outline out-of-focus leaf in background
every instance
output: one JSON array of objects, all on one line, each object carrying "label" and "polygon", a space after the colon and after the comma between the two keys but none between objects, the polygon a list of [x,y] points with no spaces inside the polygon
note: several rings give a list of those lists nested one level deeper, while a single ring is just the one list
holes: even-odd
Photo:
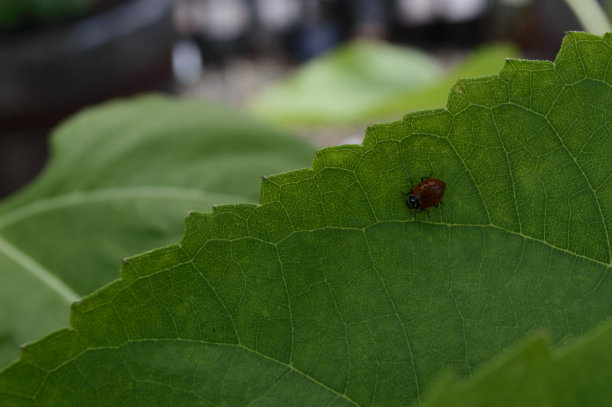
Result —
[{"label": "out-of-focus leaf in background", "polygon": [[375,42],[355,41],[339,48],[301,68],[295,74],[275,85],[252,100],[251,105],[254,112],[271,121],[286,125],[360,124],[401,115],[411,110],[439,107],[445,104],[451,86],[461,77],[472,77],[495,73],[500,69],[505,58],[517,56],[517,49],[510,45],[488,45],[475,50],[457,66],[445,72],[437,61],[430,56],[416,49]]},{"label": "out-of-focus leaf in background", "polygon": [[510,44],[484,45],[471,51],[465,59],[442,76],[434,83],[419,89],[403,91],[377,104],[373,104],[369,109],[363,112],[363,117],[388,117],[401,114],[401,112],[435,108],[445,104],[451,88],[456,82],[458,78],[468,78],[492,74],[498,72],[506,58],[512,58],[518,56],[518,49]]},{"label": "out-of-focus leaf in background", "polygon": [[420,89],[439,80],[443,72],[442,68],[434,58],[423,52],[411,48],[361,40],[346,44],[307,64],[285,80],[259,95],[250,103],[254,111],[274,121],[300,124],[345,122],[359,120],[359,114],[403,91]]},{"label": "out-of-focus leaf in background", "polygon": [[316,150],[311,145],[289,134],[262,124],[236,111],[209,104],[151,96],[123,102],[110,103],[83,112],[59,127],[53,134],[51,160],[43,174],[30,186],[0,206],[0,366],[17,358],[20,345],[68,324],[68,304],[118,277],[120,258],[158,247],[178,242],[183,231],[183,217],[188,210],[210,210],[212,204],[239,202],[256,202],[259,191],[259,177],[309,165]]}]

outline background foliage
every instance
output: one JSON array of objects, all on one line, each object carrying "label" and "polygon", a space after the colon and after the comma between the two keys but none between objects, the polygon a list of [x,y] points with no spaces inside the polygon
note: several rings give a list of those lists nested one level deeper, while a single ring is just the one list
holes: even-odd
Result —
[{"label": "background foliage", "polygon": [[117,278],[121,258],[158,247],[176,243],[183,233],[183,217],[193,207],[208,211],[213,204],[237,202],[256,202],[261,176],[311,164],[314,147],[286,133],[266,126],[235,111],[208,104],[172,100],[148,95],[131,101],[110,103],[81,113],[58,128],[52,136],[52,159],[42,176],[26,190],[0,205],[0,365],[5,365],[18,357],[19,345],[68,325],[67,305]]},{"label": "background foliage", "polygon": [[251,103],[252,111],[273,122],[295,126],[363,124],[386,118],[395,118],[409,111],[440,107],[446,102],[449,89],[459,77],[472,77],[496,72],[502,66],[504,59],[518,55],[513,46],[503,44],[483,46],[473,51],[460,63],[445,70],[436,59],[417,49],[361,40],[349,43],[307,64],[290,77],[255,97]]}]

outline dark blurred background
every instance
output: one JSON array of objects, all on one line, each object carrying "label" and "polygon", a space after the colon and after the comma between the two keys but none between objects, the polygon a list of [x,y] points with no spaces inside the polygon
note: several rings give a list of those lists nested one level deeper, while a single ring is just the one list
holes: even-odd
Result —
[{"label": "dark blurred background", "polygon": [[255,92],[338,44],[357,37],[378,38],[388,42],[415,46],[439,58],[467,51],[480,44],[496,41],[510,41],[516,44],[525,58],[553,59],[558,51],[564,32],[582,29],[565,3],[558,0],[16,0],[0,0],[0,197],[10,194],[36,176],[43,166],[48,154],[47,137],[51,128],[76,110],[108,99],[146,91],[160,91],[190,97],[201,97],[240,107]]}]

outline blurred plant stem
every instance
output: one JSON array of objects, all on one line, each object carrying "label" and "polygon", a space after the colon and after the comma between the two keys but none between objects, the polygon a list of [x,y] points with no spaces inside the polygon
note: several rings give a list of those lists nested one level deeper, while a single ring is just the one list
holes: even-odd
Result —
[{"label": "blurred plant stem", "polygon": [[[610,30],[610,21],[607,15],[596,0],[565,0],[566,4],[569,6],[585,30],[591,34],[602,35]],[[609,7],[612,1],[608,0],[607,3]]]}]

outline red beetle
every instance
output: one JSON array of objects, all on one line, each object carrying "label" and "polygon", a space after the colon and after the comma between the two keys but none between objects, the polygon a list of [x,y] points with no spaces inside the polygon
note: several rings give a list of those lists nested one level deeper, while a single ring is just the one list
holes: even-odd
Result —
[{"label": "red beetle", "polygon": [[437,207],[444,195],[446,186],[444,182],[440,180],[432,178],[427,178],[424,177],[420,180],[423,181],[413,189],[410,194],[406,193],[401,193],[407,198],[406,202],[407,208],[414,209],[424,210],[432,206]]}]

